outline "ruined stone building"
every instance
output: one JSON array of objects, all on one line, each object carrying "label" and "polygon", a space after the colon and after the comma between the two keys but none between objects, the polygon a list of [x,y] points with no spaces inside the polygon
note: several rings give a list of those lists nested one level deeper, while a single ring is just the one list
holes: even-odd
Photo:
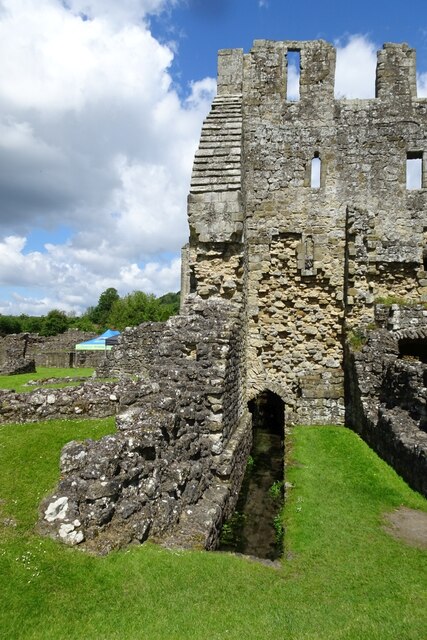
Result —
[{"label": "ruined stone building", "polygon": [[[222,297],[237,303],[245,322],[246,393],[248,400],[265,388],[275,391],[286,401],[288,421],[295,423],[342,423],[344,418],[343,353],[343,328],[373,321],[374,300],[388,295],[414,301],[427,301],[427,280],[424,257],[427,229],[427,100],[417,98],[415,52],[406,45],[386,44],[378,54],[375,98],[360,100],[337,99],[334,95],[336,49],[325,41],[277,42],[259,40],[247,55],[241,49],[220,51],[218,61],[218,92],[204,126],[194,164],[188,207],[190,242],[185,252],[182,291],[197,293],[201,298]],[[298,52],[300,59],[299,101],[287,97],[288,52]],[[407,189],[406,168],[411,162],[422,164],[420,185],[415,189]],[[314,175],[320,164],[320,181]]]},{"label": "ruined stone building", "polygon": [[[427,301],[427,99],[417,98],[415,52],[406,45],[386,44],[378,54],[375,99],[349,100],[334,96],[335,48],[324,41],[278,42],[258,40],[248,54],[239,49],[219,51],[218,91],[204,125],[194,163],[188,206],[190,239],[183,251],[181,315],[163,324],[148,323],[124,332],[105,364],[103,373],[138,374],[141,381],[130,381],[117,418],[118,433],[101,440],[67,444],[61,458],[62,479],[53,495],[42,502],[41,529],[72,544],[83,543],[100,551],[149,537],[167,543],[215,547],[222,522],[235,505],[252,439],[251,411],[267,393],[281,400],[285,424],[348,424],[357,430],[418,489],[427,494],[427,349],[427,317],[422,303]],[[291,55],[299,57],[299,99],[288,93],[288,62]],[[365,337],[376,328],[361,351],[353,354],[347,335]],[[406,354],[423,353],[417,361],[401,359]]]}]

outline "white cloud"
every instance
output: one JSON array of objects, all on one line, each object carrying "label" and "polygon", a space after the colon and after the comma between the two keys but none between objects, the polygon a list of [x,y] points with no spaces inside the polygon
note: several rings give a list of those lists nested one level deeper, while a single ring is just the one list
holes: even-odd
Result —
[{"label": "white cloud", "polygon": [[[181,99],[174,87],[170,72],[174,48],[157,42],[148,29],[147,15],[171,7],[177,0],[95,0],[0,0],[0,229],[0,287],[15,291],[11,301],[0,303],[0,313],[45,313],[54,307],[78,312],[95,303],[101,291],[115,286],[122,295],[137,288],[159,294],[179,288],[179,249],[187,238],[186,200],[193,157],[203,120],[215,91],[215,80],[207,77],[192,84],[187,99]],[[377,47],[367,37],[358,35],[337,43],[337,93],[349,97],[371,97],[373,93]],[[73,230],[67,240],[34,247],[31,243],[32,228],[54,230],[60,226]],[[427,95],[427,72],[418,76],[419,95]],[[294,92],[298,74],[290,67],[290,92]]]},{"label": "white cloud", "polygon": [[[155,260],[147,262],[143,267],[118,257],[108,256],[107,266],[102,257],[104,247],[99,247],[100,251],[79,252],[66,245],[47,245],[47,253],[33,252],[25,253],[26,238],[17,236],[9,236],[0,245],[0,265],[1,281],[4,286],[11,286],[38,291],[40,296],[34,297],[15,294],[12,301],[0,301],[0,313],[6,314],[35,313],[44,313],[55,307],[69,312],[85,308],[96,302],[101,292],[110,287],[115,287],[123,295],[132,290],[141,290],[160,294],[177,290],[180,273],[180,260],[178,256],[165,263]],[[48,295],[43,295],[44,283],[49,282]]]},{"label": "white cloud", "polygon": [[353,35],[344,40],[341,39],[335,42],[337,49],[336,74],[335,77],[335,94],[337,97],[356,98],[368,98],[375,97],[375,74],[377,58],[377,51],[378,47],[364,35]]},{"label": "white cloud", "polygon": [[[353,35],[344,39],[340,39],[335,42],[337,49],[337,56],[335,86],[335,93],[336,97],[355,98],[375,98],[375,81],[377,58],[377,50],[380,48],[365,35]],[[427,97],[427,72],[417,74],[417,91],[418,97]]]},{"label": "white cloud", "polygon": [[427,96],[427,72],[420,74],[417,75],[417,91],[418,97],[422,97],[426,98]]},{"label": "white cloud", "polygon": [[92,18],[101,16],[110,20],[115,24],[119,26],[130,21],[135,22],[141,19],[147,14],[159,12],[168,4],[167,0],[71,0],[67,0],[66,4],[74,13],[83,15]]},{"label": "white cloud", "polygon": [[300,97],[300,72],[296,65],[296,62],[291,60],[288,65],[287,74],[287,86],[286,88],[287,100],[294,101],[298,101]]},{"label": "white cloud", "polygon": [[31,286],[38,286],[43,280],[50,279],[50,264],[45,260],[43,255],[39,252],[31,252],[26,255],[23,252],[26,242],[25,237],[13,236],[7,236],[0,244],[0,265],[1,281],[3,285],[11,285],[24,287]]},{"label": "white cloud", "polygon": [[[0,238],[4,259],[0,261],[0,286],[38,289],[42,303],[80,311],[96,301],[101,290],[114,285],[122,294],[137,287],[158,293],[179,289],[179,248],[187,239],[186,202],[191,165],[202,122],[215,89],[215,81],[209,78],[193,83],[189,97],[182,103],[173,87],[169,69],[174,52],[153,38],[144,20],[146,13],[163,10],[175,0],[70,0],[66,3],[52,0],[3,0],[0,16],[0,182],[1,201]],[[75,230],[65,244],[50,244],[34,252],[24,241],[33,227],[53,229],[60,224]],[[39,313],[38,294],[14,296],[13,309],[18,313],[31,307]]]}]

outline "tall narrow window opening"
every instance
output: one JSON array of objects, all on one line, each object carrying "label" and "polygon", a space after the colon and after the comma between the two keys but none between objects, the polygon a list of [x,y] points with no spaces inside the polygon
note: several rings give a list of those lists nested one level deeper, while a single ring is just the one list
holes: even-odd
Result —
[{"label": "tall narrow window opening", "polygon": [[318,153],[316,152],[313,157],[311,163],[311,180],[310,184],[312,188],[320,188],[321,178],[321,160]]},{"label": "tall narrow window opening", "polygon": [[286,55],[287,61],[287,75],[286,100],[295,102],[300,100],[300,96],[300,50],[288,50]]},{"label": "tall narrow window opening", "polygon": [[407,152],[406,169],[406,188],[409,190],[416,190],[422,188],[422,170],[423,156],[422,152]]}]

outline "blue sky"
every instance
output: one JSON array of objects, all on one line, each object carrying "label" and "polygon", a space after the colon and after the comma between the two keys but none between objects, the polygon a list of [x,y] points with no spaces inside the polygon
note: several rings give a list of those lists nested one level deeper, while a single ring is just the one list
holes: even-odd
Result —
[{"label": "blue sky", "polygon": [[425,0],[359,0],[355,2],[333,0],[289,2],[285,0],[190,0],[179,5],[171,14],[169,22],[163,15],[160,20],[152,19],[153,33],[161,37],[168,38],[168,34],[182,33],[179,43],[179,54],[174,63],[174,71],[181,74],[184,80],[216,74],[216,51],[221,48],[242,48],[248,52],[254,39],[293,40],[305,40],[321,38],[332,42],[351,34],[364,34],[380,47],[385,41],[407,42],[417,49],[418,57],[422,69],[427,67],[427,6]]},{"label": "blue sky", "polygon": [[186,201],[193,157],[202,124],[215,91],[216,57],[219,48],[242,48],[248,52],[254,39],[299,40],[322,38],[336,44],[338,55],[336,85],[339,96],[370,98],[373,92],[376,52],[385,41],[406,42],[417,50],[419,95],[427,96],[427,11],[424,0],[343,3],[334,0],[289,2],[283,0],[69,0],[0,0],[0,247],[0,314],[44,314],[54,307],[78,314],[94,303],[105,288],[115,286],[121,295],[137,289],[158,294],[179,289],[180,248],[187,240]]}]

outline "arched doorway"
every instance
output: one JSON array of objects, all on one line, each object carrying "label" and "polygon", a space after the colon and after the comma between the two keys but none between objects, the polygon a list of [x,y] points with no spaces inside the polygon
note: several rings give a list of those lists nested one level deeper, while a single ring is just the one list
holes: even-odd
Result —
[{"label": "arched doorway", "polygon": [[234,514],[224,527],[220,546],[221,550],[231,550],[249,555],[272,560],[276,559],[282,554],[282,540],[283,534],[280,514],[283,504],[284,458],[284,403],[278,395],[266,390],[247,404],[252,415],[253,431],[253,444],[249,458],[246,472]]}]

